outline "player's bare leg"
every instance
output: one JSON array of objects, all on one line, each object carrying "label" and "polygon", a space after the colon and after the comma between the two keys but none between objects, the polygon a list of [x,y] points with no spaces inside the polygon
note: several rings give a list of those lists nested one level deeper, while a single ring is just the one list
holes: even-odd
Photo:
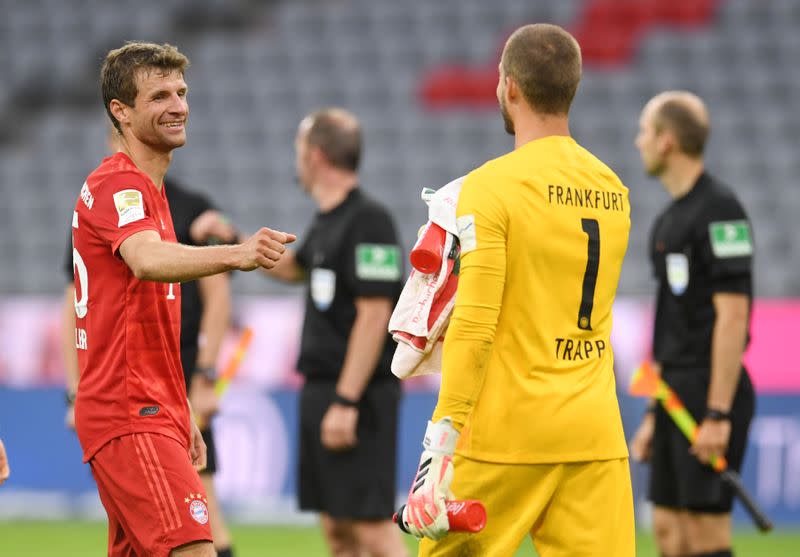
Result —
[{"label": "player's bare leg", "polygon": [[358,542],[355,536],[352,521],[334,519],[327,514],[323,513],[320,516],[324,535],[330,551],[333,557],[361,557],[359,551]]},{"label": "player's bare leg", "polygon": [[216,551],[212,543],[208,541],[200,541],[187,544],[174,549],[170,553],[170,557],[216,557]]},{"label": "player's bare leg", "polygon": [[359,547],[371,557],[408,557],[408,553],[401,536],[400,531],[392,521],[386,520],[380,521],[359,521],[355,522],[353,528]]},{"label": "player's bare leg", "polygon": [[209,520],[215,549],[220,550],[229,549],[231,545],[231,537],[216,495],[213,478],[213,475],[201,472],[200,477],[204,487],[207,501],[207,505],[209,513]]},{"label": "player's bare leg", "polygon": [[655,506],[653,512],[653,531],[657,546],[661,554],[665,557],[688,557],[690,553],[684,517],[681,511],[659,506]]},{"label": "player's bare leg", "polygon": [[690,554],[695,555],[727,550],[731,549],[731,514],[698,513],[686,512],[684,518],[684,522]]}]

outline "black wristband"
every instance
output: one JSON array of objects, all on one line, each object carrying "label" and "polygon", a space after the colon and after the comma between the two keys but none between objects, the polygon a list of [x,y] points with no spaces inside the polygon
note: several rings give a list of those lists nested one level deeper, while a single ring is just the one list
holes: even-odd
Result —
[{"label": "black wristband", "polygon": [[730,412],[725,412],[718,409],[708,408],[705,415],[705,418],[714,421],[730,421],[731,417]]},{"label": "black wristband", "polygon": [[76,398],[76,393],[67,390],[65,393],[64,398],[66,406],[70,406],[74,405]]},{"label": "black wristband", "polygon": [[343,396],[338,393],[334,393],[332,403],[333,403],[348,407],[357,408],[359,404],[359,401],[348,398]]},{"label": "black wristband", "polygon": [[655,413],[656,407],[655,405],[648,405],[645,410],[646,415],[647,414],[650,414]]}]

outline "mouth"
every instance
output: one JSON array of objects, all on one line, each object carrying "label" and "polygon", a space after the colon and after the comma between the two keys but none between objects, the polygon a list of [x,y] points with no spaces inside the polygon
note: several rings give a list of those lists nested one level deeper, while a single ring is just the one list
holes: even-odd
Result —
[{"label": "mouth", "polygon": [[184,131],[185,127],[185,120],[177,120],[175,121],[161,122],[159,125],[164,128],[171,132],[177,132]]}]

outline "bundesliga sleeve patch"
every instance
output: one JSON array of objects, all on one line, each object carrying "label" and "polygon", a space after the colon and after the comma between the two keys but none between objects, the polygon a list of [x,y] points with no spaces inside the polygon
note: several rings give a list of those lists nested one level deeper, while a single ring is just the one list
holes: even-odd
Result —
[{"label": "bundesliga sleeve patch", "polygon": [[713,222],[709,224],[709,233],[713,255],[719,258],[724,258],[750,256],[753,252],[749,223],[745,220],[739,220],[735,221],[723,221]]},{"label": "bundesliga sleeve patch", "polygon": [[361,280],[378,281],[395,281],[400,279],[401,273],[400,251],[398,246],[389,244],[357,244],[356,249],[356,277]]},{"label": "bundesliga sleeve patch", "polygon": [[118,224],[119,228],[125,225],[145,218],[144,206],[141,192],[133,189],[119,191],[113,195],[116,210],[119,217]]},{"label": "bundesliga sleeve patch", "polygon": [[471,214],[458,217],[456,222],[461,249],[461,253],[465,254],[476,249],[477,245],[477,240],[475,226],[474,215]]}]

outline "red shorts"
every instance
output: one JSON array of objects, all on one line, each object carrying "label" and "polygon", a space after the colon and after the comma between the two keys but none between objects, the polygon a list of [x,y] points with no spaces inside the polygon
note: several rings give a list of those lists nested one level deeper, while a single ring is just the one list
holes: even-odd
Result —
[{"label": "red shorts", "polygon": [[97,485],[100,497],[108,515],[109,532],[108,557],[167,557],[172,549],[192,542],[212,539],[205,491],[198,474],[193,467],[186,449],[177,441],[169,437],[152,433],[136,433],[113,439],[101,448],[89,462]]}]

